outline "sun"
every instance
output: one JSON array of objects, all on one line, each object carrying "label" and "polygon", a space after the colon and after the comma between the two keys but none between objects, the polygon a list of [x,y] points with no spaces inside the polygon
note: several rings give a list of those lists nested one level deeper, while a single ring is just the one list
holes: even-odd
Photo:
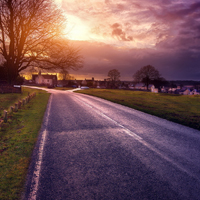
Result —
[{"label": "sun", "polygon": [[68,14],[68,21],[67,28],[66,30],[69,38],[73,40],[88,40],[89,38],[89,30],[88,28],[80,19],[73,16],[69,16]]},{"label": "sun", "polygon": [[[89,40],[90,38],[90,31],[86,22],[85,22],[79,18],[73,15],[71,15],[68,13],[64,13],[66,16],[67,21],[67,25],[65,31],[65,33],[68,39],[73,40]],[[62,7],[62,0],[54,0],[55,4],[59,7]]]},{"label": "sun", "polygon": [[71,15],[66,14],[68,15],[66,15],[67,19],[67,26],[65,30],[66,33],[68,38],[72,40],[90,40],[90,30],[85,22],[84,22],[79,18],[75,16]]}]

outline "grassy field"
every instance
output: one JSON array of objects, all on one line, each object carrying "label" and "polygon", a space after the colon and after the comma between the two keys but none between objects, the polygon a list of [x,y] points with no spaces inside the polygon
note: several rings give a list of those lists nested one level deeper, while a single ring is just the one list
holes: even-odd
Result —
[{"label": "grassy field", "polygon": [[159,117],[178,123],[200,130],[200,95],[193,96],[167,94],[163,93],[154,93],[139,91],[120,90],[98,89],[91,89],[87,90],[82,90],[78,91],[78,92],[95,96],[103,98],[113,102],[117,103],[139,110]]},{"label": "grassy field", "polygon": [[25,88],[23,88],[23,94],[0,94],[0,111],[7,109],[16,102],[24,97],[28,95],[28,93],[36,92],[36,96],[27,104],[21,109],[9,116],[8,122],[3,124],[0,130],[0,200],[20,199],[24,184],[26,175],[30,160],[31,155],[34,145],[37,140],[38,133],[41,126],[42,121],[48,100],[50,94],[47,93],[41,90],[36,90]]}]

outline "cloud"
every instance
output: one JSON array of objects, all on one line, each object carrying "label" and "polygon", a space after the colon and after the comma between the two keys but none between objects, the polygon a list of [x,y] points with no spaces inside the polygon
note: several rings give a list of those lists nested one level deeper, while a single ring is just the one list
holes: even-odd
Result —
[{"label": "cloud", "polygon": [[[82,47],[82,52],[81,52],[85,59],[84,68],[80,70],[75,73],[75,77],[79,75],[83,75],[87,78],[91,78],[93,76],[98,79],[103,79],[107,77],[108,71],[112,69],[116,69],[120,71],[122,80],[132,80],[132,75],[139,69],[144,66],[149,64],[152,65],[159,70],[163,77],[169,80],[182,80],[180,79],[189,80],[199,80],[200,70],[199,66],[200,62],[200,56],[193,57],[193,53],[189,51],[185,51],[179,50],[175,55],[173,51],[158,51],[151,49],[141,49],[135,48],[131,49],[127,48],[119,48],[103,43],[92,42],[82,41],[77,41],[74,44]],[[69,73],[74,73],[73,71]]]},{"label": "cloud", "polygon": [[[79,18],[80,24],[84,25],[88,27],[85,37],[89,41],[83,41],[78,43],[84,48],[83,54],[85,58],[85,66],[80,73],[96,73],[102,76],[107,74],[108,69],[116,68],[121,69],[122,77],[131,79],[132,75],[136,70],[145,65],[150,64],[158,68],[165,78],[170,79],[199,79],[200,53],[200,2],[197,0],[190,1],[186,0],[142,0],[140,1],[132,0],[63,0],[62,4],[64,9],[68,15],[73,15]],[[80,30],[80,35],[85,33]]]},{"label": "cloud", "polygon": [[115,23],[111,26],[112,30],[112,36],[117,37],[117,39],[124,41],[132,41],[133,39],[133,37],[131,36],[126,36],[126,33],[122,30],[122,26],[118,23]]}]

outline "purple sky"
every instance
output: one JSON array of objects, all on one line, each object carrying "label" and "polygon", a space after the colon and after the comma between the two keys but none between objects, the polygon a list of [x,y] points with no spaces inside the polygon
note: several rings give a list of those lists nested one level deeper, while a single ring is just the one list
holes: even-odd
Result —
[{"label": "purple sky", "polygon": [[163,77],[169,80],[200,80],[200,1],[194,0],[109,0],[55,0],[59,3],[66,14],[68,21],[68,25],[67,30],[69,38],[82,49],[81,51],[85,59],[84,68],[76,72],[70,71],[76,77],[102,79],[107,77],[108,71],[115,68],[121,72],[121,80],[132,80],[132,76],[137,70],[146,65],[152,65],[159,70]]}]

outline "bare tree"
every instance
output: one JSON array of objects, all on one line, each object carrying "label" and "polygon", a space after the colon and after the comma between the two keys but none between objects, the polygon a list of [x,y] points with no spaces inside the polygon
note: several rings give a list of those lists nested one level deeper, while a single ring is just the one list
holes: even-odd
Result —
[{"label": "bare tree", "polygon": [[64,70],[62,70],[58,75],[58,79],[65,81],[63,80],[69,80],[69,76],[70,76],[68,71]]},{"label": "bare tree", "polygon": [[111,69],[108,73],[108,76],[110,81],[115,82],[120,80],[120,72],[118,70],[114,69],[112,71]]},{"label": "bare tree", "polygon": [[148,65],[141,68],[141,69],[136,72],[133,76],[135,82],[143,82],[146,86],[148,91],[148,87],[150,83],[154,80],[162,78],[161,77],[159,71],[152,66],[150,65]]},{"label": "bare tree", "polygon": [[47,49],[46,52],[46,56],[43,56],[37,59],[34,63],[35,64],[40,68],[47,70],[49,70],[49,69],[58,71],[59,70],[60,72],[67,71],[70,69],[77,70],[83,66],[83,60],[81,55],[80,54],[80,49],[72,46],[68,40],[66,39],[60,39],[52,41],[52,46]]},{"label": "bare tree", "polygon": [[0,0],[0,53],[3,58],[4,66],[6,70],[7,77],[10,83],[15,81],[15,80],[21,71],[29,67],[36,66],[46,69],[64,68],[79,69],[82,65],[82,59],[78,50],[69,46],[68,41],[62,39],[66,23],[66,20],[61,10],[54,4],[52,0]]},{"label": "bare tree", "polygon": [[64,70],[59,73],[58,74],[58,79],[64,81],[69,80],[73,80],[74,78],[74,77],[70,75],[68,71]]},{"label": "bare tree", "polygon": [[116,87],[116,83],[120,81],[120,72],[118,70],[114,69],[112,71],[111,69],[108,73],[108,78],[109,76],[108,81],[110,81],[110,86],[113,87],[111,88]]}]

